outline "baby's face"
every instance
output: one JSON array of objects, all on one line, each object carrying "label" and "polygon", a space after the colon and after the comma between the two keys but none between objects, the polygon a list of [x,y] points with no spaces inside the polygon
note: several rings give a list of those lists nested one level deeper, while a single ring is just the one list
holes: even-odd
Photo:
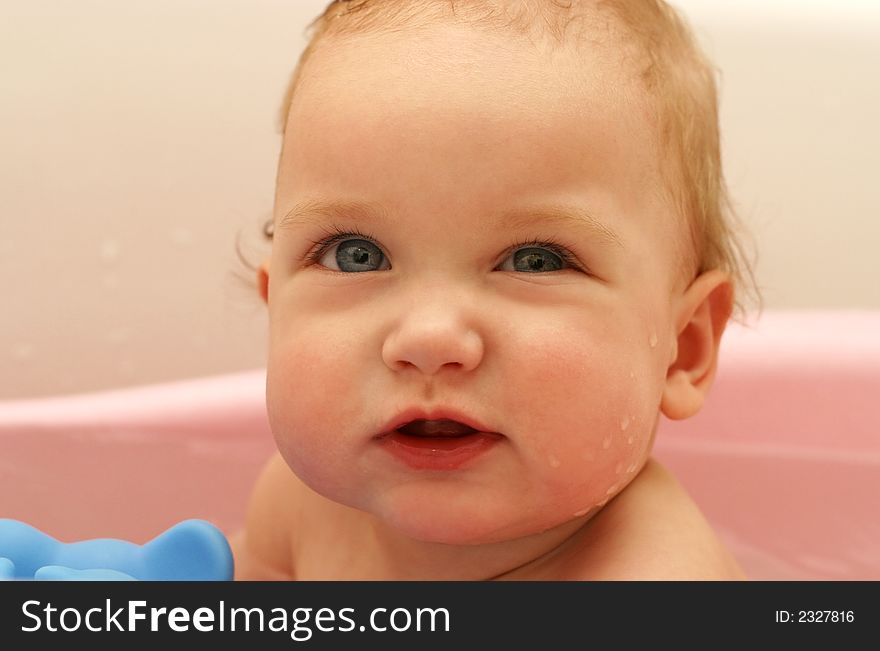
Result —
[{"label": "baby's face", "polygon": [[[675,245],[684,235],[663,201],[657,155],[645,98],[609,55],[548,54],[464,27],[440,25],[422,31],[344,39],[318,51],[309,63],[291,109],[278,180],[274,240],[269,269],[270,350],[268,364],[268,411],[281,454],[306,483],[329,498],[369,512],[414,538],[451,543],[491,542],[548,530],[606,502],[633,478],[649,455],[667,369],[674,356]],[[431,415],[448,408],[498,434],[449,444],[409,449],[406,435],[382,436],[412,407]],[[343,234],[321,247],[318,242],[335,233]]]}]

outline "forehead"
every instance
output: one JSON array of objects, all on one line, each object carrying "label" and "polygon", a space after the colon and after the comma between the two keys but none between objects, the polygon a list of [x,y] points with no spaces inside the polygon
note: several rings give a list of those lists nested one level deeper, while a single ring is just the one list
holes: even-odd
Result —
[{"label": "forehead", "polygon": [[[370,200],[393,202],[396,190],[419,189],[423,195],[476,204],[515,200],[517,195],[571,194],[579,189],[615,202],[614,212],[640,212],[645,201],[654,201],[651,179],[658,176],[656,141],[649,118],[649,102],[634,76],[611,46],[597,41],[594,47],[541,47],[524,38],[479,30],[463,25],[445,23],[398,32],[348,36],[323,43],[307,62],[291,104],[279,182],[299,186],[289,191],[371,192]],[[374,195],[388,189],[387,198]]]},{"label": "forehead", "polygon": [[519,34],[477,29],[468,25],[441,22],[392,32],[367,33],[324,39],[309,58],[290,108],[293,114],[308,108],[309,99],[320,101],[322,110],[354,108],[364,113],[394,110],[395,105],[423,121],[447,111],[465,117],[476,109],[487,118],[493,108],[496,116],[546,117],[544,122],[569,116],[616,123],[641,121],[648,113],[648,102],[621,50],[610,38],[583,39],[563,45],[548,45],[546,38],[537,43]]}]

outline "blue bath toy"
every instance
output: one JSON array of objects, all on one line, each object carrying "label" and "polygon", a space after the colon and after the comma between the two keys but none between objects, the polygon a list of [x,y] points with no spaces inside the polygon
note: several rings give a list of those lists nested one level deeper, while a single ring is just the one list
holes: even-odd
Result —
[{"label": "blue bath toy", "polygon": [[208,521],[192,519],[180,522],[143,545],[116,539],[95,539],[66,543],[61,542],[33,527],[17,520],[0,519],[0,579],[51,580],[142,580],[154,581],[169,580],[187,581],[231,580],[233,576],[233,560],[231,550],[223,533]]},{"label": "blue bath toy", "polygon": [[0,558],[0,580],[12,580],[15,576],[14,572],[15,568],[14,564],[9,559],[5,558]]}]

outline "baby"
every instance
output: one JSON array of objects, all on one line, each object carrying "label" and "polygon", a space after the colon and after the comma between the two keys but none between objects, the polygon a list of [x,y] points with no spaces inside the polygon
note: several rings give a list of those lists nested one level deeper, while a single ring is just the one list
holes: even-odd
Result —
[{"label": "baby", "polygon": [[271,256],[259,268],[257,279],[270,316],[267,409],[278,450],[254,488],[245,530],[233,541],[237,579],[481,580],[486,579],[739,579],[745,576],[677,481],[650,456],[659,418],[684,419],[699,411],[715,376],[720,339],[750,273],[733,236],[721,169],[714,78],[678,16],[659,0],[358,0],[332,3],[317,21],[317,29],[298,66],[285,103],[283,148],[278,169]]}]

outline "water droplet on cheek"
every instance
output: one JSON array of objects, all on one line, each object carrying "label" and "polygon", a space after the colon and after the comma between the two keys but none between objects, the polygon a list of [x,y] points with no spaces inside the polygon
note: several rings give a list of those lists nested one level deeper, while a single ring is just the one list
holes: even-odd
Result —
[{"label": "water droplet on cheek", "polygon": [[625,431],[628,427],[630,423],[630,420],[628,416],[626,416],[621,420],[620,425],[621,431]]},{"label": "water droplet on cheek", "polygon": [[549,465],[553,468],[557,468],[561,466],[561,462],[558,458],[551,454],[548,458]]},{"label": "water droplet on cheek", "polygon": [[610,448],[612,440],[612,438],[610,434],[603,439],[602,446],[602,448],[606,450]]},{"label": "water droplet on cheek", "polygon": [[658,342],[658,337],[656,333],[657,332],[652,332],[650,337],[649,342],[651,348],[655,348]]},{"label": "water droplet on cheek", "polygon": [[573,517],[577,518],[585,515],[590,512],[590,507],[588,507],[573,513]]},{"label": "water droplet on cheek", "polygon": [[631,434],[627,439],[627,443],[628,445],[632,445],[634,441],[634,438]]},{"label": "water droplet on cheek", "polygon": [[606,495],[611,495],[616,492],[619,486],[620,485],[616,483],[610,487],[606,492]]},{"label": "water droplet on cheek", "polygon": [[623,471],[623,463],[621,462],[615,465],[615,474],[618,475],[622,473]]}]

